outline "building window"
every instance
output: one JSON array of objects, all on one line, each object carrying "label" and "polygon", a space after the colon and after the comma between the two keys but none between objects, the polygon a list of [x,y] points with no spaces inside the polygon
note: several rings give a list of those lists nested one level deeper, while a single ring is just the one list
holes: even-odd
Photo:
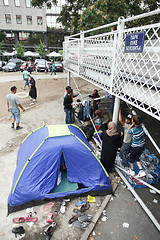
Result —
[{"label": "building window", "polygon": [[27,16],[27,23],[28,25],[32,25],[32,16]]},{"label": "building window", "polygon": [[9,14],[5,14],[6,23],[11,23],[11,15]]},{"label": "building window", "polygon": [[38,25],[42,25],[43,24],[43,20],[41,16],[37,16],[37,23]]},{"label": "building window", "polygon": [[9,5],[9,0],[3,0],[4,4],[5,5]]},{"label": "building window", "polygon": [[26,2],[26,7],[31,7],[31,0],[25,0]]},{"label": "building window", "polygon": [[15,0],[15,5],[16,7],[20,7],[20,0]]},{"label": "building window", "polygon": [[18,24],[22,24],[22,19],[21,15],[16,15],[16,23]]}]

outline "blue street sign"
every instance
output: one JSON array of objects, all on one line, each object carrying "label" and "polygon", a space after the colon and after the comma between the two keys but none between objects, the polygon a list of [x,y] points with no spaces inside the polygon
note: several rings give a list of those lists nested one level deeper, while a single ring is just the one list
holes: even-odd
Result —
[{"label": "blue street sign", "polygon": [[140,32],[129,34],[126,35],[125,44],[124,52],[129,53],[129,52],[133,52],[138,53],[143,51],[144,42],[145,32],[145,31],[141,32]]}]

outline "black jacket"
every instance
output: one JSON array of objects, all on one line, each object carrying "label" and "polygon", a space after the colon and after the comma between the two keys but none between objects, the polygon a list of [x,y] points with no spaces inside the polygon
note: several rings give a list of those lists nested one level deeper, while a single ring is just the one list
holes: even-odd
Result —
[{"label": "black jacket", "polygon": [[64,108],[65,109],[72,110],[72,105],[71,105],[73,101],[72,102],[72,97],[67,94],[64,99],[64,104],[63,102]]}]

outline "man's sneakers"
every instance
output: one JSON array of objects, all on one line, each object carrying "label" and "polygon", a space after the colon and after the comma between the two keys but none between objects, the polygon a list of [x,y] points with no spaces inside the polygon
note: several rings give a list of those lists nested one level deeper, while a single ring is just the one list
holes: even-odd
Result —
[{"label": "man's sneakers", "polygon": [[18,126],[17,125],[16,130],[19,130],[23,128],[24,127]]},{"label": "man's sneakers", "polygon": [[140,178],[146,176],[146,175],[145,171],[141,170],[139,170],[139,172],[136,176],[134,171],[135,170],[130,169],[127,171],[129,175],[130,174],[131,176],[135,176],[136,178]]},{"label": "man's sneakers", "polygon": [[135,174],[134,170],[130,169],[126,172],[128,172],[128,174],[132,175],[130,176],[135,176]]},{"label": "man's sneakers", "polygon": [[11,128],[14,128],[14,123],[12,123],[11,126]]},{"label": "man's sneakers", "polygon": [[138,174],[137,173],[136,177],[139,178],[146,176],[146,175],[145,171],[141,170],[140,170]]}]

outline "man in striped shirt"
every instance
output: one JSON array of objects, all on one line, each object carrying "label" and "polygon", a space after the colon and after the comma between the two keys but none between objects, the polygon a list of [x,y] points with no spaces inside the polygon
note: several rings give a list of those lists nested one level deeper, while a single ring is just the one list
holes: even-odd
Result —
[{"label": "man in striped shirt", "polygon": [[144,149],[145,139],[145,134],[143,129],[141,125],[142,121],[141,117],[137,115],[134,115],[132,119],[132,124],[128,129],[127,133],[132,135],[132,142],[130,152],[130,160],[131,168],[129,171],[129,173],[133,176],[135,175],[134,168],[134,162],[136,162],[139,168],[139,172],[137,176],[135,177],[143,177],[146,175],[145,172],[144,172],[140,161],[139,158],[141,155]]}]

